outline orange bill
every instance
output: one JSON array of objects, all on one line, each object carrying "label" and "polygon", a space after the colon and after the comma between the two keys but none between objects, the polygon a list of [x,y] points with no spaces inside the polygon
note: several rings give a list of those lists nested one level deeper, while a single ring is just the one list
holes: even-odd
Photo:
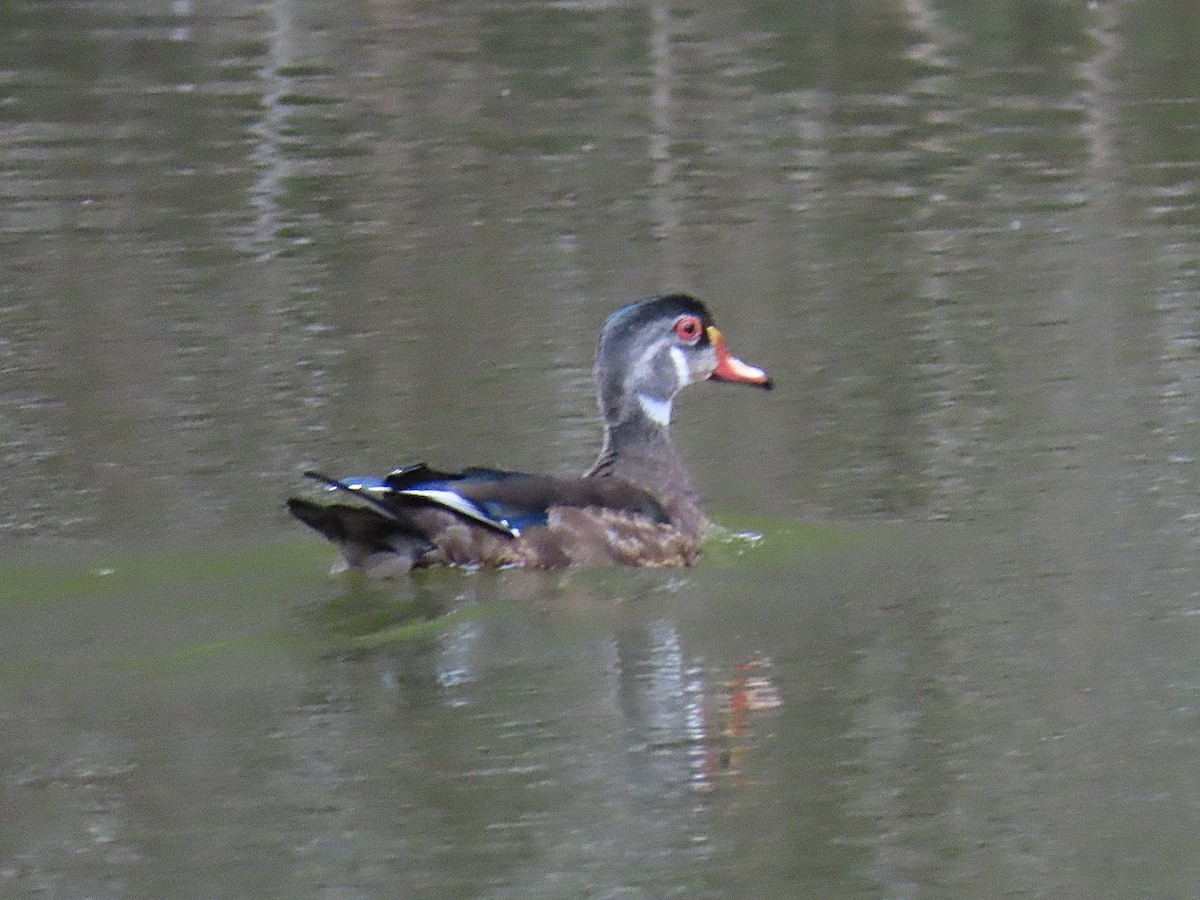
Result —
[{"label": "orange bill", "polygon": [[707,330],[708,337],[716,353],[717,365],[711,376],[711,380],[750,384],[768,389],[772,388],[772,381],[765,371],[744,362],[735,356],[729,351],[721,334],[715,326],[709,326]]}]

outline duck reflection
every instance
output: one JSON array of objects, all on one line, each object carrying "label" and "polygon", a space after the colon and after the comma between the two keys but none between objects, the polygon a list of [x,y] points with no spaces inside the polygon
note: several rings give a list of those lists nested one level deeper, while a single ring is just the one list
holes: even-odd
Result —
[{"label": "duck reflection", "polygon": [[[752,716],[781,706],[767,656],[714,663],[688,653],[677,623],[667,618],[642,615],[647,596],[678,593],[688,581],[659,573],[643,578],[621,579],[628,590],[615,594],[606,579],[512,571],[505,573],[476,572],[416,581],[397,594],[363,581],[328,604],[319,617],[337,645],[333,657],[354,659],[375,672],[365,680],[401,707],[467,708],[486,720],[518,705],[545,724],[547,742],[563,741],[579,729],[604,724],[602,746],[618,755],[606,761],[641,790],[670,785],[707,793],[724,777],[736,784],[755,738]],[[593,749],[572,759],[588,765],[598,761]]]},{"label": "duck reflection", "polygon": [[532,893],[569,882],[585,894],[593,885],[625,881],[634,870],[646,877],[684,877],[688,864],[713,856],[714,799],[751,781],[760,737],[756,714],[780,706],[767,659],[708,659],[689,650],[690,631],[671,610],[695,599],[694,586],[676,573],[615,571],[552,574],[510,570],[498,572],[439,572],[381,589],[365,585],[349,588],[313,613],[331,647],[314,670],[313,703],[298,709],[287,734],[296,747],[305,794],[337,830],[353,819],[385,843],[389,831],[406,834],[405,859],[417,883],[437,884],[446,872],[478,871]]}]

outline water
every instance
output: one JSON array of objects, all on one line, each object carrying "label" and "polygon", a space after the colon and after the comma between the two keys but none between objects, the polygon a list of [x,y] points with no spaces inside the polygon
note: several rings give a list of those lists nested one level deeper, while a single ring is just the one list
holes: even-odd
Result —
[{"label": "water", "polygon": [[[1196,778],[1200,402],[1198,14],[1187,3],[835,4],[507,3],[130,2],[0,6],[0,827],[0,894],[16,896],[815,897],[1191,896],[1200,880]],[[598,325],[621,302],[670,288],[708,299],[733,350],[775,376],[773,394],[705,384],[679,398],[675,431],[720,531],[688,572],[427,573],[381,588],[324,577],[333,554],[287,518],[281,504],[309,466],[358,473],[414,461],[573,473],[589,465],[599,442],[589,370]]]}]

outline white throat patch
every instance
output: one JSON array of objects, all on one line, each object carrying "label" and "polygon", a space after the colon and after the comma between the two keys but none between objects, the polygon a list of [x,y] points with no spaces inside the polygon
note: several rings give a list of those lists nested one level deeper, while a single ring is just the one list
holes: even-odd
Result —
[{"label": "white throat patch", "polygon": [[675,368],[677,376],[677,381],[680,388],[689,385],[692,380],[690,370],[683,350],[678,346],[671,346],[669,353]]},{"label": "white throat patch", "polygon": [[662,400],[651,397],[640,392],[637,397],[641,409],[650,420],[664,427],[669,426],[672,409],[672,403],[670,399]]}]

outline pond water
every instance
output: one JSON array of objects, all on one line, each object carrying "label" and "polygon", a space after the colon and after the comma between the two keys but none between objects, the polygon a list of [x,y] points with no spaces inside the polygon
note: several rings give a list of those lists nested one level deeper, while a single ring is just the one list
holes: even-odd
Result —
[{"label": "pond water", "polygon": [[[0,895],[19,897],[1184,897],[1200,882],[1200,13],[1188,2],[745,2],[320,2],[316,0],[14,0],[0,5]],[[717,526],[700,565],[687,571],[427,572],[380,586],[326,576],[334,553],[285,514],[305,468],[367,473],[414,461],[574,473],[590,464],[600,439],[589,367],[599,323],[622,302],[673,288],[707,299],[734,351],[775,376],[773,394],[702,384],[678,400],[675,433]]]}]

